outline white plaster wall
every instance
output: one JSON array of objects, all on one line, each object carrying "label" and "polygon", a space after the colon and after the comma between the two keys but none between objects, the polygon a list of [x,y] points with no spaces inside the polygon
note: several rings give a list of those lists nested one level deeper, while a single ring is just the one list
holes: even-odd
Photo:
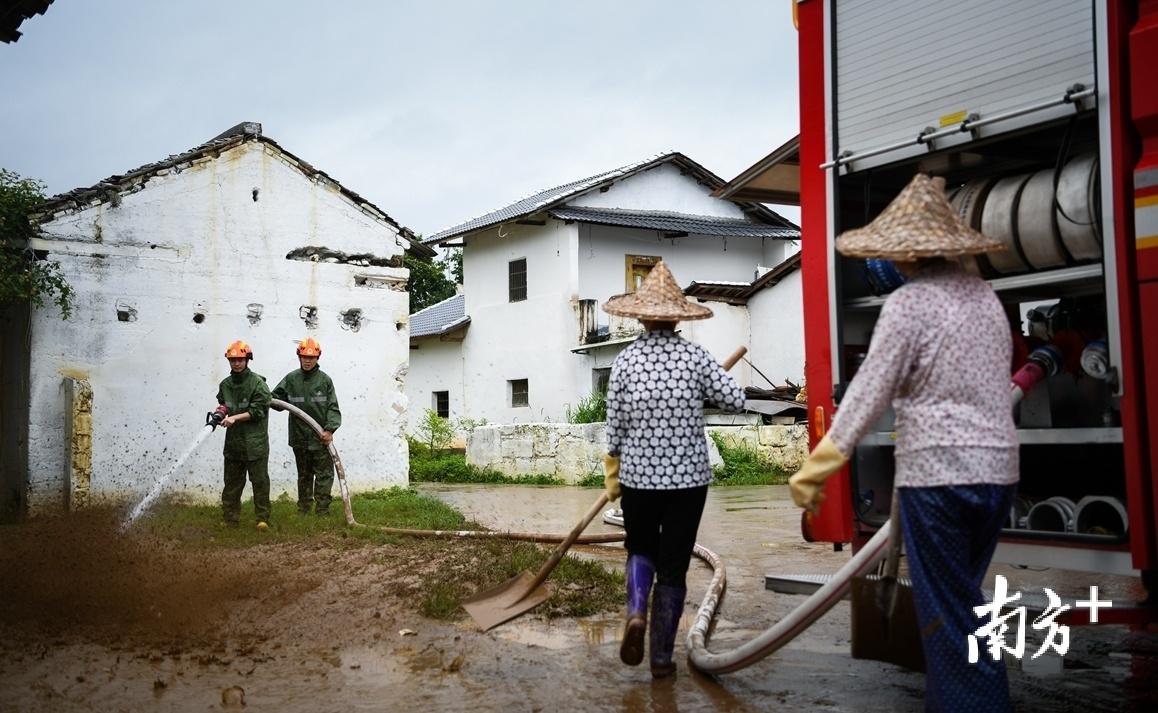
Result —
[{"label": "white plaster wall", "polygon": [[[747,308],[718,302],[701,303],[713,311],[714,316],[710,319],[681,322],[678,327],[682,336],[692,342],[702,345],[721,363],[740,346],[749,346],[750,340],[749,314]],[[741,360],[729,372],[741,386],[753,385],[753,376],[747,362]]]},{"label": "white plaster wall", "polygon": [[[469,417],[504,424],[562,420],[566,403],[573,402],[572,386],[577,359],[568,349],[578,343],[578,327],[575,309],[575,258],[577,227],[550,220],[546,226],[508,225],[469,236],[464,251],[464,287],[466,311],[472,321],[463,344],[465,411]],[[527,259],[527,299],[520,302],[508,302],[508,262],[520,258]],[[530,407],[509,407],[508,380],[528,379]]]},{"label": "white plaster wall", "polygon": [[448,391],[449,416],[453,421],[465,417],[464,365],[462,342],[440,341],[440,337],[427,337],[415,341],[417,348],[411,347],[409,371],[406,376],[405,391],[408,403],[407,418],[407,432],[414,435],[427,409],[434,409],[433,391]]},{"label": "white plaster wall", "polygon": [[[324,345],[321,366],[334,380],[345,418],[336,440],[354,490],[407,482],[407,452],[402,433],[405,405],[401,384],[408,356],[406,270],[285,260],[291,249],[312,244],[387,257],[402,253],[395,229],[356,208],[331,185],[310,180],[261,143],[249,142],[212,159],[151,179],[145,190],[124,196],[119,206],[103,204],[56,218],[43,227],[49,237],[37,244],[58,260],[77,293],[76,314],[65,323],[51,310],[37,310],[33,323],[29,462],[31,507],[51,505],[62,491],[65,456],[62,374],[89,379],[93,388],[93,495],[100,497],[143,491],[166,469],[203,426],[205,412],[214,407],[217,383],[229,373],[223,350],[234,339],[246,339],[256,352],[252,368],[273,386],[297,364],[294,341],[310,334]],[[219,428],[175,476],[170,490],[208,498],[217,498],[221,485],[223,431]],[[292,452],[286,444],[286,414],[270,413],[272,495],[296,491]],[[341,325],[340,310],[363,309],[362,327],[356,333]],[[310,331],[298,316],[301,305],[317,305],[318,327]],[[354,275],[379,276],[380,287],[354,286]],[[136,309],[136,321],[117,320],[118,302]],[[262,318],[254,325],[247,316],[249,303],[263,305]],[[196,310],[206,314],[202,324],[192,322]]]},{"label": "white plaster wall", "polygon": [[[695,235],[671,239],[661,238],[657,231],[586,224],[579,225],[578,249],[579,285],[580,298],[597,299],[601,305],[611,296],[626,291],[625,256],[630,254],[661,257],[683,288],[693,281],[716,280],[743,282],[752,281],[764,250],[759,238],[729,238]],[[598,313],[603,324],[607,315],[600,309]]]},{"label": "white plaster wall", "polygon": [[733,202],[710,197],[711,188],[700,185],[692,175],[682,175],[678,166],[666,163],[615,183],[605,192],[595,191],[579,197],[569,204],[577,206],[673,212],[697,215],[733,218],[744,218],[742,210]]},{"label": "white plaster wall", "polygon": [[[783,278],[777,285],[760,291],[749,300],[748,308],[751,322],[751,362],[772,380],[781,385],[786,378],[797,384],[803,384],[804,364],[802,287],[800,270],[796,270]],[[768,384],[758,375],[753,374],[751,384],[766,389]]]}]

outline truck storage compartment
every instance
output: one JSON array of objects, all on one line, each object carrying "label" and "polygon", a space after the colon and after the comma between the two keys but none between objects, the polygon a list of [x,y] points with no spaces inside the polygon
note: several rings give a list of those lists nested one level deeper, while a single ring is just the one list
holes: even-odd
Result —
[{"label": "truck storage compartment", "polygon": [[[1106,284],[1103,257],[1112,251],[1102,245],[1097,121],[1093,111],[1084,110],[1064,118],[864,170],[838,169],[834,182],[837,233],[866,224],[881,211],[918,171],[944,177],[951,203],[965,222],[1008,245],[1008,253],[963,260],[966,269],[988,280],[1008,312],[1015,352],[1011,372],[1028,365],[1036,380],[1013,409],[1021,450],[1021,483],[1003,535],[1004,540],[1118,548],[1126,546],[1128,529],[1117,359],[1109,334],[1106,296],[1117,288]],[[835,256],[839,375],[836,400],[864,357],[881,305],[904,279],[888,261],[851,259]],[[862,530],[876,529],[888,518],[893,472],[892,414],[886,414],[857,448],[851,463],[853,509]]]}]

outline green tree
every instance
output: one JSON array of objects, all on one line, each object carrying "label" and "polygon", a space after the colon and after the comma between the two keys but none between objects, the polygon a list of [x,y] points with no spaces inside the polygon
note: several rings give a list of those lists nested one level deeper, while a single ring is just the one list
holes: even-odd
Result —
[{"label": "green tree", "polygon": [[23,178],[16,173],[0,168],[0,304],[30,301],[35,306],[42,307],[48,302],[56,304],[65,320],[71,315],[74,293],[57,261],[48,260],[44,254],[39,254],[29,246],[29,240],[38,235],[38,230],[30,217],[44,201],[44,185],[35,180]]},{"label": "green tree", "polygon": [[411,314],[452,296],[456,293],[455,284],[446,277],[444,263],[427,257],[418,257],[408,254],[404,255],[404,266],[410,270],[409,286]]},{"label": "green tree", "polygon": [[463,252],[460,247],[459,249],[452,249],[450,253],[441,261],[445,269],[449,271],[453,277],[454,283],[458,285],[463,285]]}]

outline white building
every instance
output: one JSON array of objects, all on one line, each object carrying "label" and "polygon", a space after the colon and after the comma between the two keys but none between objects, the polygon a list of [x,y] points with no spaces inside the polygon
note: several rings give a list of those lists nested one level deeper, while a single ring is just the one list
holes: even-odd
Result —
[{"label": "white building", "polygon": [[[42,237],[32,246],[58,261],[77,295],[73,318],[63,322],[54,308],[5,311],[6,377],[0,391],[4,428],[4,490],[7,510],[38,509],[65,501],[143,492],[168,468],[202,428],[228,366],[222,352],[231,341],[243,338],[255,351],[252,368],[273,386],[296,365],[295,342],[310,334],[323,343],[322,367],[335,381],[344,419],[335,439],[355,490],[407,482],[408,456],[402,430],[406,403],[401,389],[408,356],[408,271],[401,267],[404,250],[432,253],[384,212],[261,134],[261,124],[244,123],[189,151],[49,200],[41,219]],[[177,471],[169,490],[211,499],[221,492],[221,428]],[[297,492],[292,452],[286,444],[287,414],[270,412],[272,496]]]},{"label": "white building", "polygon": [[[600,306],[611,296],[634,288],[658,260],[663,259],[683,284],[699,283],[705,300],[720,300],[715,289],[744,288],[750,293],[710,304],[715,318],[681,325],[684,335],[708,348],[721,360],[742,344],[751,348],[751,361],[771,378],[799,380],[804,368],[798,274],[792,276],[798,227],[761,204],[713,198],[712,191],[725,185],[722,179],[680,153],[670,153],[529,196],[509,206],[430,236],[426,244],[463,246],[463,293],[411,316],[411,364],[406,386],[412,430],[426,409],[433,408],[453,418],[485,419],[492,423],[521,423],[566,420],[566,412],[606,380],[613,358],[639,334],[638,322],[605,315]],[[742,385],[766,385],[742,362],[733,371]],[[762,283],[755,280],[768,267],[777,271]],[[756,318],[756,303],[767,304],[766,317]]]}]

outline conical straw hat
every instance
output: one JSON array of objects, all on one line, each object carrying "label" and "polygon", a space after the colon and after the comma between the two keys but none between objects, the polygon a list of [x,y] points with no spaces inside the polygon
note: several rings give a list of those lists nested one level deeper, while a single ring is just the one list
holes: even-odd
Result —
[{"label": "conical straw hat", "polygon": [[986,253],[1005,249],[1002,244],[965,225],[951,207],[944,193],[944,178],[918,174],[884,210],[869,225],[842,233],[835,241],[836,250],[846,256],[866,258],[883,258],[905,261],[928,257],[948,257]]},{"label": "conical straw hat", "polygon": [[679,321],[711,318],[713,314],[711,310],[703,306],[688,301],[669,269],[661,260],[651,270],[640,286],[635,292],[613,296],[603,307],[604,311],[610,314],[643,320],[664,321]]}]

